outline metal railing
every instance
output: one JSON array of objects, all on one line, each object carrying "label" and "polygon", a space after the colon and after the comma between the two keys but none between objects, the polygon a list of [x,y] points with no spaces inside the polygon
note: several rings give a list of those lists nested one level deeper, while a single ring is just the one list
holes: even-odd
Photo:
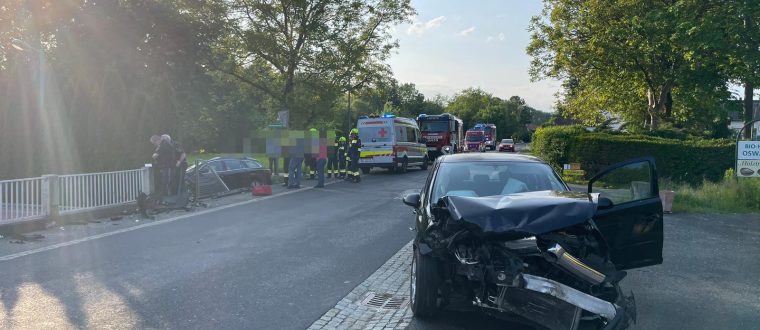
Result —
[{"label": "metal railing", "polygon": [[46,175],[41,177],[0,181],[0,225],[10,224],[53,217],[54,218],[61,214],[71,214],[132,203],[136,201],[137,196],[142,192],[149,194],[152,190],[150,176],[150,168],[146,167],[140,169],[110,172],[64,175]]},{"label": "metal railing", "polygon": [[61,214],[66,214],[135,202],[138,194],[144,190],[147,172],[142,169],[96,173],[65,175],[58,176],[58,209]]},{"label": "metal railing", "polygon": [[49,191],[47,181],[50,179],[46,177],[38,177],[36,178],[31,178],[0,181],[0,224],[19,222],[44,218],[49,215]]}]

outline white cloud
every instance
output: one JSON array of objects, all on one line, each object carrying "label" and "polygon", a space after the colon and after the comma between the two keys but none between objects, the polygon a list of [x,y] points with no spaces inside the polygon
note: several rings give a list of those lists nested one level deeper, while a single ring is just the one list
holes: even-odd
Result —
[{"label": "white cloud", "polygon": [[475,31],[475,27],[473,26],[459,32],[458,35],[463,36],[467,36],[471,34]]},{"label": "white cloud", "polygon": [[500,41],[504,41],[505,40],[505,36],[504,33],[499,33],[498,38]]},{"label": "white cloud", "polygon": [[417,21],[415,20],[413,24],[407,29],[407,34],[423,34],[425,31],[434,29],[440,27],[445,20],[446,20],[445,16],[440,16],[430,20],[426,22],[422,21]]},{"label": "white cloud", "polygon": [[493,41],[494,39],[494,37],[492,36],[488,36],[486,39],[486,43],[489,43]]}]

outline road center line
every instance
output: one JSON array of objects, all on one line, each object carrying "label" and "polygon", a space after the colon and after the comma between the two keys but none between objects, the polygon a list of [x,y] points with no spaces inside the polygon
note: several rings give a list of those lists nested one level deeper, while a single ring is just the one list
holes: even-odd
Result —
[{"label": "road center line", "polygon": [[[0,262],[12,260],[26,256],[40,253],[77,244],[95,240],[119,234],[150,227],[169,223],[188,218],[207,214],[235,207],[258,202],[278,197],[314,189],[313,187],[306,187],[297,190],[287,191],[281,193],[226,205],[213,208],[170,218],[154,221],[131,227],[116,230],[105,233],[89,236],[82,238],[50,245],[9,255],[0,256]],[[337,183],[342,181],[328,182],[324,185],[329,185]]]}]

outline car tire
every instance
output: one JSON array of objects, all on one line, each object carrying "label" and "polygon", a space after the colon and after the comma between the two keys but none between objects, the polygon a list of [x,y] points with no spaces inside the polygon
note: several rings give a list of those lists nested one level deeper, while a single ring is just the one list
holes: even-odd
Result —
[{"label": "car tire", "polygon": [[421,166],[420,165],[421,170],[427,170],[428,166],[428,161],[429,161],[427,156],[426,155],[423,159]]},{"label": "car tire", "polygon": [[435,261],[432,257],[419,254],[418,249],[414,249],[413,257],[410,274],[410,303],[411,309],[415,317],[425,318],[432,317],[438,310],[438,274]]},{"label": "car tire", "polygon": [[361,167],[360,169],[362,173],[366,175],[366,174],[370,174],[371,168],[367,167]]}]

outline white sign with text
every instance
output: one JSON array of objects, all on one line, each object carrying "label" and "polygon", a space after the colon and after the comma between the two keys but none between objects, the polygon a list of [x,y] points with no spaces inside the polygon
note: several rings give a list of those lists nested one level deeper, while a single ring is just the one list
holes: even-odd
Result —
[{"label": "white sign with text", "polygon": [[737,147],[737,158],[736,175],[740,177],[760,177],[760,141],[739,141]]}]

